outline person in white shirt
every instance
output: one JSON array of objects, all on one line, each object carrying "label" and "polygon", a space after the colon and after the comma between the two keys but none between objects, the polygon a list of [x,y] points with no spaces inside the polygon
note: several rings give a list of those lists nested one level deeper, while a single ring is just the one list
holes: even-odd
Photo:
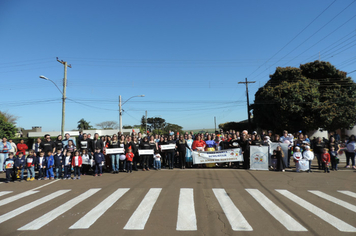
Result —
[{"label": "person in white shirt", "polygon": [[309,161],[309,168],[308,173],[312,172],[311,169],[311,165],[312,161],[314,158],[314,154],[311,150],[310,152],[310,148],[309,146],[305,146],[305,151],[303,153],[303,159],[305,159]]}]

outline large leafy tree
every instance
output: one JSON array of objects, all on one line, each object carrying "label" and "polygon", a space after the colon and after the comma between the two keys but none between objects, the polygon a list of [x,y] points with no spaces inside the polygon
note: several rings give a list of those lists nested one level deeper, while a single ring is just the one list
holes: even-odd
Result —
[{"label": "large leafy tree", "polygon": [[279,131],[286,129],[293,131],[300,130],[310,130],[319,128],[323,128],[331,130],[341,128],[350,128],[355,124],[356,118],[356,85],[350,77],[346,77],[346,73],[338,70],[334,66],[327,62],[316,61],[302,65],[298,68],[287,67],[285,68],[278,67],[273,75],[270,76],[270,80],[264,86],[259,89],[255,95],[255,101],[251,108],[253,108],[254,120],[259,127]]},{"label": "large leafy tree", "polygon": [[114,129],[118,128],[118,123],[115,121],[103,121],[105,122],[98,123],[95,125],[101,128],[102,129],[107,130]]},{"label": "large leafy tree", "polygon": [[78,130],[88,130],[93,129],[93,126],[90,125],[90,122],[87,122],[83,117],[82,119],[78,121],[78,127],[77,125]]},{"label": "large leafy tree", "polygon": [[5,138],[9,138],[14,137],[17,131],[15,125],[10,122],[7,121],[6,117],[2,114],[0,114],[0,138],[7,137]]}]

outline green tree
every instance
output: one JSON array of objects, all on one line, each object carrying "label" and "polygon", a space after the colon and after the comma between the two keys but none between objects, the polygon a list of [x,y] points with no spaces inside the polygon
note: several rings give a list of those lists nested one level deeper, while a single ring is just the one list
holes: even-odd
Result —
[{"label": "green tree", "polygon": [[158,117],[153,117],[151,118],[147,118],[147,123],[150,129],[153,130],[161,130],[165,127],[166,123],[165,124],[165,119]]},{"label": "green tree", "polygon": [[143,115],[141,119],[141,126],[140,131],[141,133],[145,133],[146,129],[146,119],[144,115]]},{"label": "green tree", "polygon": [[10,122],[7,122],[7,121],[6,117],[2,114],[0,114],[0,138],[7,137],[5,138],[10,138],[14,137],[17,131],[15,125]]},{"label": "green tree", "polygon": [[278,132],[284,129],[293,131],[300,130],[306,131],[321,128],[329,129],[348,128],[352,127],[355,123],[356,113],[356,85],[350,77],[346,77],[346,73],[338,70],[328,62],[322,62],[316,61],[302,65],[298,68],[287,67],[285,68],[278,67],[267,83],[256,92],[255,97],[255,101],[251,108],[253,109],[254,121],[259,127],[267,129],[273,129]]},{"label": "green tree", "polygon": [[9,113],[6,111],[0,111],[0,117],[1,115],[4,119],[6,123],[7,122],[14,124],[12,125],[16,125],[17,120],[19,117]]},{"label": "green tree", "polygon": [[169,130],[174,131],[175,134],[179,133],[180,134],[184,134],[183,129],[183,127],[176,124],[166,123],[165,127],[164,128],[164,133],[168,134]]},{"label": "green tree", "polygon": [[78,127],[77,125],[78,130],[89,130],[94,128],[90,125],[90,122],[87,122],[83,117],[82,119],[78,121]]}]

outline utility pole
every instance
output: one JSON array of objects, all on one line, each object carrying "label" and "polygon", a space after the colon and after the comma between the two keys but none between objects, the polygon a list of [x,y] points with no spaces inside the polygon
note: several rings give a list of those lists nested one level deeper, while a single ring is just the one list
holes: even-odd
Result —
[{"label": "utility pole", "polygon": [[146,125],[146,136],[147,134],[147,109],[145,112],[145,116],[146,122],[145,121]]},{"label": "utility pole", "polygon": [[119,129],[121,136],[122,134],[122,104],[121,95],[119,95]]},{"label": "utility pole", "polygon": [[56,58],[58,62],[64,65],[64,74],[63,85],[62,102],[62,117],[61,134],[64,139],[64,135],[65,119],[65,105],[66,95],[67,77],[67,67],[72,68],[70,64],[68,66],[67,62],[63,61],[64,60],[59,60],[58,57]]},{"label": "utility pole", "polygon": [[249,101],[248,86],[249,83],[254,83],[257,81],[247,81],[247,78],[245,78],[245,82],[238,82],[238,84],[245,84],[246,86],[246,90],[247,102],[247,106],[248,122],[248,131],[250,134],[251,130],[251,125],[250,112],[249,114],[250,108]]}]

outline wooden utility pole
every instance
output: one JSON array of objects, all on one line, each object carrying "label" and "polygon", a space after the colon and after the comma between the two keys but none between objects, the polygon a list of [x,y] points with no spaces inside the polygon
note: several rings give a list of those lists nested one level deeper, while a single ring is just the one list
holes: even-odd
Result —
[{"label": "wooden utility pole", "polygon": [[63,61],[64,60],[59,60],[58,57],[56,58],[58,62],[64,65],[64,74],[63,85],[62,102],[62,117],[61,134],[64,139],[64,135],[65,119],[65,105],[66,95],[67,77],[67,67],[72,68],[70,64],[68,66],[67,62]]},{"label": "wooden utility pole", "polygon": [[245,84],[246,86],[246,91],[247,103],[247,107],[248,123],[248,131],[250,134],[251,130],[251,125],[250,112],[249,114],[250,108],[249,101],[248,86],[249,83],[254,83],[257,81],[247,81],[247,78],[245,78],[245,82],[238,82],[238,84]]}]

